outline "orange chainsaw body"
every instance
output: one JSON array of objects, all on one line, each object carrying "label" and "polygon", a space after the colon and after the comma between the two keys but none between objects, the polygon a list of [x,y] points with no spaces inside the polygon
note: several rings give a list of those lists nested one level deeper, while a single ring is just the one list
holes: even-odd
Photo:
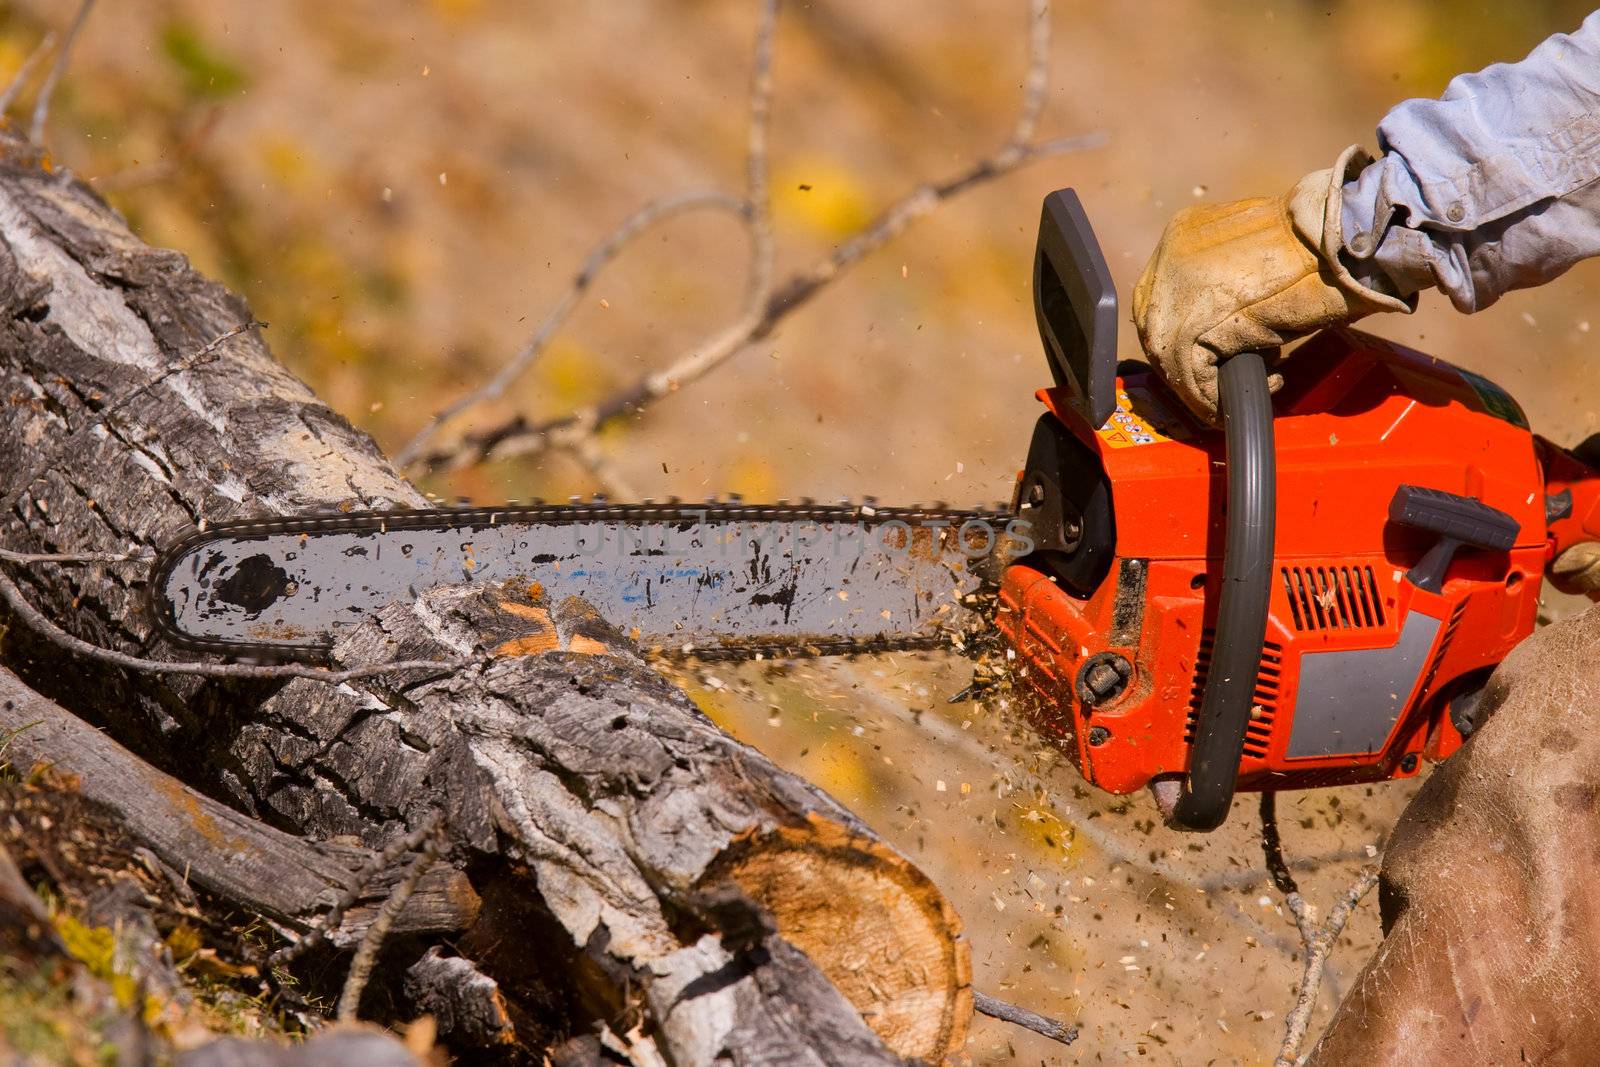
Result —
[{"label": "orange chainsaw body", "polygon": [[[1276,538],[1266,639],[1239,767],[1239,789],[1285,789],[1383,780],[1416,774],[1420,759],[1440,760],[1456,750],[1488,673],[1534,627],[1545,564],[1556,547],[1600,535],[1600,504],[1590,470],[1532,435],[1516,402],[1487,380],[1403,347],[1353,331],[1329,331],[1314,339],[1282,366],[1288,381],[1273,400],[1277,456]],[[1184,774],[1210,654],[1221,567],[1225,477],[1222,433],[1194,422],[1153,374],[1130,372],[1117,377],[1117,410],[1101,428],[1091,426],[1064,386],[1039,392],[1047,411],[1035,433],[1034,450],[1052,451],[1087,480],[1078,504],[1104,513],[1079,523],[1081,537],[1107,539],[1087,570],[1079,557],[1070,573],[1058,553],[1039,551],[1006,568],[997,619],[1023,683],[1034,691],[1036,725],[1070,755],[1088,781],[1113,793],[1131,793],[1159,776]],[[1402,484],[1473,498],[1513,518],[1519,528],[1509,550],[1460,547],[1436,584],[1407,578],[1440,538],[1390,519],[1391,502]],[[1110,663],[1122,674],[1100,692],[1088,688],[1095,666]]]}]

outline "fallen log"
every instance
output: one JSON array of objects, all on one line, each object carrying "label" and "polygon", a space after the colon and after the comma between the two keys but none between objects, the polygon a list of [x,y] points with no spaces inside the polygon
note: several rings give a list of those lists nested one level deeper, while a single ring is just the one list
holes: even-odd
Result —
[{"label": "fallen log", "polygon": [[[492,656],[485,665],[442,675],[344,684],[168,678],[88,661],[13,625],[0,656],[23,680],[189,786],[290,834],[320,841],[347,836],[374,850],[442,815],[451,867],[467,874],[485,906],[456,946],[508,1001],[511,1018],[545,1018],[539,1041],[588,1024],[621,1020],[678,1066],[716,1061],[855,1064],[941,1058],[961,1048],[972,1009],[969,953],[949,904],[925,877],[832,799],[726,736],[582,604],[544,605],[524,589],[441,589],[352,633],[336,652],[341,664],[369,664],[415,653]],[[16,134],[0,130],[0,404],[0,543],[13,550],[78,553],[152,549],[188,526],[240,517],[426,503],[371,443],[272,359],[243,301],[193,272],[180,254],[145,247],[81,181],[49,170]],[[31,601],[72,634],[108,648],[172,659],[154,640],[137,567],[48,563],[7,569]]]}]

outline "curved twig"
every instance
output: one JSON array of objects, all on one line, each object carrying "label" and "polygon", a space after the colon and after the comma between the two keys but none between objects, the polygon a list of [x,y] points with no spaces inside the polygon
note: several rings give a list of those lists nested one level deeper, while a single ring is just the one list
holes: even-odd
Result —
[{"label": "curved twig", "polygon": [[621,224],[589,251],[569,285],[527,341],[488,382],[438,411],[395,456],[395,463],[404,468],[445,424],[463,412],[498,398],[533,365],[577,307],[581,298],[602,271],[641,234],[660,223],[693,211],[712,209],[742,215],[746,207],[742,200],[720,191],[697,191],[653,200],[627,217]]},{"label": "curved twig", "polygon": [[974,1009],[980,1013],[1027,1029],[1064,1044],[1069,1044],[1075,1041],[1079,1035],[1078,1028],[1058,1021],[978,991],[973,990]]},{"label": "curved twig", "polygon": [[63,39],[52,66],[38,94],[32,116],[28,139],[36,145],[42,144],[43,134],[54,92],[68,64],[72,47],[88,15],[94,4],[94,0],[82,0],[74,19]]},{"label": "curved twig", "polygon": [[163,661],[147,659],[98,646],[67,633],[33,606],[9,577],[0,572],[0,596],[18,619],[41,637],[70,652],[115,666],[143,673],[188,675],[217,678],[258,679],[281,679],[302,678],[336,685],[397,671],[422,670],[449,672],[488,662],[481,659],[395,661],[342,670],[330,670],[298,664],[263,665],[227,664],[205,661]]},{"label": "curved twig", "polygon": [[54,30],[46,33],[26,58],[0,96],[0,116],[8,112],[33,74],[38,64],[54,47],[57,39]]},{"label": "curved twig", "polygon": [[766,0],[753,79],[747,198],[760,209],[751,213],[754,264],[745,313],[718,336],[597,403],[552,420],[532,424],[520,415],[486,430],[467,435],[459,444],[425,453],[418,449],[422,435],[401,456],[402,465],[414,473],[433,474],[472,466],[489,459],[542,453],[551,450],[595,454],[582,444],[608,423],[639,410],[713,372],[772,330],[841,274],[952,197],[1043,158],[1095,147],[1106,140],[1098,133],[1033,142],[1048,86],[1051,29],[1048,0],[1031,0],[1029,57],[1018,117],[1007,140],[996,151],[943,181],[924,184],[885,210],[875,220],[815,264],[796,273],[777,286],[762,285],[761,263],[770,263],[770,234],[765,231],[765,131],[770,89],[770,40],[776,0]]},{"label": "curved twig", "polygon": [[398,835],[353,876],[345,892],[303,935],[271,954],[266,961],[269,967],[285,966],[323,943],[342,926],[346,912],[355,904],[370,885],[387,867],[437,833],[443,824],[443,813],[435,811],[408,833]]},{"label": "curved twig", "polygon": [[1285,1035],[1273,1067],[1297,1067],[1328,959],[1337,941],[1361,900],[1378,882],[1380,869],[1375,865],[1366,865],[1323,923],[1317,924],[1314,906],[1304,898],[1284,859],[1276,816],[1274,792],[1262,792],[1260,806],[1263,852],[1275,885],[1285,896],[1285,900],[1298,929],[1304,948],[1303,971],[1294,1006],[1286,1016]]},{"label": "curved twig", "polygon": [[376,917],[365,933],[353,960],[336,1009],[336,1019],[341,1023],[355,1022],[358,1018],[360,1001],[380,951],[390,929],[423,877],[439,858],[442,848],[442,835],[436,830],[430,834],[422,851],[411,864],[406,874],[380,908]]},{"label": "curved twig", "polygon": [[[746,179],[743,199],[715,191],[690,193],[654,201],[634,213],[591,250],[573,280],[526,344],[485,384],[440,410],[397,454],[394,461],[403,469],[411,465],[424,447],[447,422],[466,411],[502,396],[530,367],[570,317],[583,293],[592,285],[597,275],[646,229],[666,219],[695,209],[714,208],[737,214],[749,232],[751,248],[745,297],[738,320],[686,356],[715,364],[729,357],[759,319],[771,290],[774,252],[770,221],[767,167],[772,85],[771,73],[778,0],[762,0],[751,79],[746,154]],[[619,473],[610,470],[595,448],[579,448],[583,435],[575,435],[567,450],[604,479],[618,495],[626,495]]]}]

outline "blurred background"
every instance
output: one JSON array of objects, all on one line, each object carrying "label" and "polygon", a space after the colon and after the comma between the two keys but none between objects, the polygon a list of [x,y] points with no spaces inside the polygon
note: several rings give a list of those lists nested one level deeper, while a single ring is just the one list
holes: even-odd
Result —
[{"label": "blurred background", "polygon": [[[277,356],[347,417],[396,450],[440,407],[483,381],[523,343],[595,243],[644,200],[680,189],[742,186],[746,89],[756,17],[752,0],[618,0],[602,5],[470,0],[119,0],[93,12],[58,95],[48,138],[57,162],[89,178],[149,243],[175,248],[249,299]],[[1189,203],[1279,192],[1356,140],[1374,148],[1374,125],[1396,100],[1439,93],[1453,74],[1521,56],[1544,36],[1582,21],[1585,3],[1442,0],[1166,1],[1149,4],[1058,2],[1044,136],[1103,133],[1103,146],[1035,164],[961,196],[865,261],[724,369],[604,434],[601,446],[641,493],[978,502],[1007,498],[1037,411],[1031,393],[1048,380],[1030,308],[1029,274],[1040,197],[1061,185],[1080,190],[1124,295],[1170,214]],[[980,988],[1084,1027],[1073,1050],[983,1022],[970,1045],[976,1062],[1271,1063],[1300,968],[1293,928],[1261,874],[1251,798],[1221,835],[1196,840],[1162,831],[1147,800],[1094,797],[1003,706],[945,705],[970,670],[950,657],[883,657],[845,663],[685,672],[683,682],[727,728],[828,788],[919,861],[955,900],[969,926]],[[1021,88],[1028,25],[1023,0],[794,0],[780,16],[770,146],[779,278],[814,261],[920,182],[953,174],[1008,136]],[[570,411],[664,364],[736,315],[747,251],[736,224],[704,213],[653,230],[598,281],[557,341],[503,399],[453,424],[450,432]],[[1434,296],[1414,316],[1369,320],[1368,328],[1495,378],[1523,402],[1537,430],[1568,443],[1600,428],[1590,391],[1600,269],[1592,264],[1468,319]],[[1283,805],[1290,855],[1330,859],[1305,881],[1313,900],[1331,903],[1394,820],[1409,788],[1309,793]],[[559,498],[599,488],[569,459],[500,460],[426,484],[445,499]],[[9,78],[46,30],[66,27],[76,0],[0,2],[0,78]],[[1335,957],[1317,1025],[1376,942],[1375,907],[1365,907]]]}]

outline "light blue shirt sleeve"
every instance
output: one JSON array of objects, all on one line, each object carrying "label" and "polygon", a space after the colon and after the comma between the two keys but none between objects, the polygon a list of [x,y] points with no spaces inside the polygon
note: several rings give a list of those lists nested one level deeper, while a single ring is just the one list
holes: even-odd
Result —
[{"label": "light blue shirt sleeve", "polygon": [[1600,249],[1600,14],[1596,11],[1574,33],[1551,36],[1521,62],[1496,65],[1453,79],[1440,99],[1412,99],[1393,107],[1377,129],[1382,155],[1342,188],[1344,264],[1357,280],[1377,290],[1402,297],[1436,286],[1464,313],[1487,307],[1509,290],[1543,284]]}]

